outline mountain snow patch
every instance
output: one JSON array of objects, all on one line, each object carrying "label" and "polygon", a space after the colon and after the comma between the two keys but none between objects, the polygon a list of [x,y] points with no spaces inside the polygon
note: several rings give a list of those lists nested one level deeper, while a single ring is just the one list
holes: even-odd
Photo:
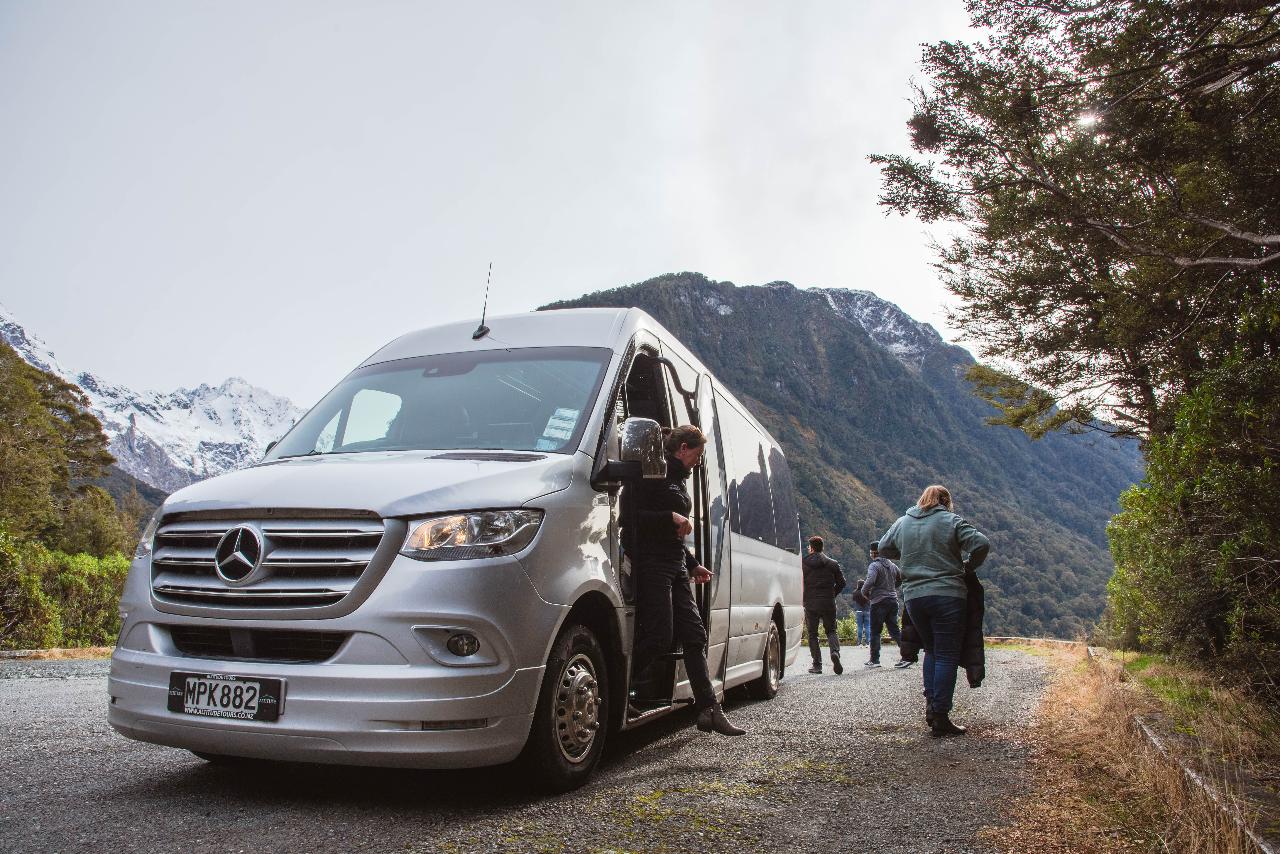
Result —
[{"label": "mountain snow patch", "polygon": [[61,364],[43,340],[27,331],[10,312],[0,305],[0,336],[28,363],[79,387],[89,400],[89,409],[101,421],[117,466],[133,476],[165,492],[260,461],[267,444],[280,438],[304,412],[289,400],[256,387],[236,376],[215,387],[204,384],[167,393],[149,391],[139,392],[106,381],[90,372],[74,372]]}]

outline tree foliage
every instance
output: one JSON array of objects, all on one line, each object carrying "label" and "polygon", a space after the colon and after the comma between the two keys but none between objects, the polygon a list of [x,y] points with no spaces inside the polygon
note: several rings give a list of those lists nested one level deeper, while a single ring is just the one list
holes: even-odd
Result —
[{"label": "tree foliage", "polygon": [[26,364],[9,346],[0,341],[0,523],[16,537],[38,539],[50,545],[88,551],[99,556],[129,548],[127,520],[120,519],[113,502],[101,489],[86,482],[101,476],[112,461],[100,423],[87,409],[87,401],[78,389],[55,376]]},{"label": "tree foliage", "polygon": [[135,493],[119,506],[104,489],[88,481],[104,476],[104,469],[113,461],[100,425],[79,390],[55,376],[28,365],[8,346],[0,341],[0,648],[13,649],[110,644],[119,628],[118,601],[130,561],[125,556],[131,549],[145,502]]},{"label": "tree foliage", "polygon": [[1260,690],[1280,697],[1280,516],[1273,508],[1273,496],[1280,494],[1280,363],[1230,361],[1183,399],[1171,434],[1151,441],[1147,480],[1122,496],[1122,511],[1108,527],[1117,569],[1110,583],[1109,623],[1113,635],[1129,644],[1142,643],[1213,662],[1232,674],[1244,674]]},{"label": "tree foliage", "polygon": [[48,550],[38,542],[17,540],[0,527],[0,649],[29,649],[105,645],[113,644],[120,627],[118,604],[129,565],[128,559],[118,552],[101,558],[86,553],[74,554]]},{"label": "tree foliage", "polygon": [[1007,371],[975,373],[979,393],[1002,409],[1002,421],[1037,435],[1054,428],[1105,429],[1101,421],[1143,438],[1171,431],[1179,395],[1238,353],[1252,359],[1274,358],[1280,334],[1280,163],[1274,152],[1280,133],[1280,4],[1231,0],[1124,0],[1117,2],[970,0],[972,23],[991,34],[978,43],[944,42],[926,47],[922,62],[929,81],[916,89],[909,129],[918,157],[875,155],[884,177],[882,204],[895,211],[964,225],[963,234],[940,248],[939,270],[962,304],[952,319]]}]

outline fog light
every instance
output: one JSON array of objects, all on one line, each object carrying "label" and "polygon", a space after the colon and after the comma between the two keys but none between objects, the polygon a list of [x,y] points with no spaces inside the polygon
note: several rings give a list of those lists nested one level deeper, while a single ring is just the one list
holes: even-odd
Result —
[{"label": "fog light", "polygon": [[450,636],[446,643],[447,647],[452,654],[461,657],[465,657],[473,655],[479,651],[480,647],[480,643],[477,637],[469,633],[461,633]]}]

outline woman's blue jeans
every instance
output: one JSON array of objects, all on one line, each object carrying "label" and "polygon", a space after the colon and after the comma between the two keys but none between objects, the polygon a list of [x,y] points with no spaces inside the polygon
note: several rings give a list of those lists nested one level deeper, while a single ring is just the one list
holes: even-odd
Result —
[{"label": "woman's blue jeans", "polygon": [[965,627],[967,601],[964,597],[941,596],[915,597],[906,603],[912,622],[919,633],[925,652],[922,669],[924,692],[929,710],[933,715],[949,714],[952,706],[957,670],[960,660]]}]

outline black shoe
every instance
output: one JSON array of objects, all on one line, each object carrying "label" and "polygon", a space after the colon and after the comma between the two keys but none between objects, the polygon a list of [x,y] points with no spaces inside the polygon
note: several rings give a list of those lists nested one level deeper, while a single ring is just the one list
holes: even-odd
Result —
[{"label": "black shoe", "polygon": [[808,669],[808,673],[813,674],[819,674],[823,673],[821,664],[815,663]]},{"label": "black shoe", "polygon": [[720,706],[717,704],[703,709],[699,714],[696,725],[699,730],[705,732],[715,732],[727,736],[740,736],[745,735],[746,731],[733,725],[725,716]]},{"label": "black shoe", "polygon": [[925,715],[926,724],[929,729],[932,729],[935,720],[935,716],[932,711],[926,710]]},{"label": "black shoe", "polygon": [[869,669],[880,668],[883,666],[878,662],[867,661],[869,662],[864,663],[864,667]]},{"label": "black shoe", "polygon": [[911,666],[915,664],[916,662],[910,659],[902,659],[893,665],[895,669],[903,669]]},{"label": "black shoe", "polygon": [[836,675],[842,674],[844,669],[841,662],[839,654],[832,654],[831,657],[833,670]]},{"label": "black shoe", "polygon": [[931,734],[935,737],[962,736],[967,732],[967,728],[963,726],[957,725],[951,722],[947,714],[939,714],[935,715],[931,723]]}]

